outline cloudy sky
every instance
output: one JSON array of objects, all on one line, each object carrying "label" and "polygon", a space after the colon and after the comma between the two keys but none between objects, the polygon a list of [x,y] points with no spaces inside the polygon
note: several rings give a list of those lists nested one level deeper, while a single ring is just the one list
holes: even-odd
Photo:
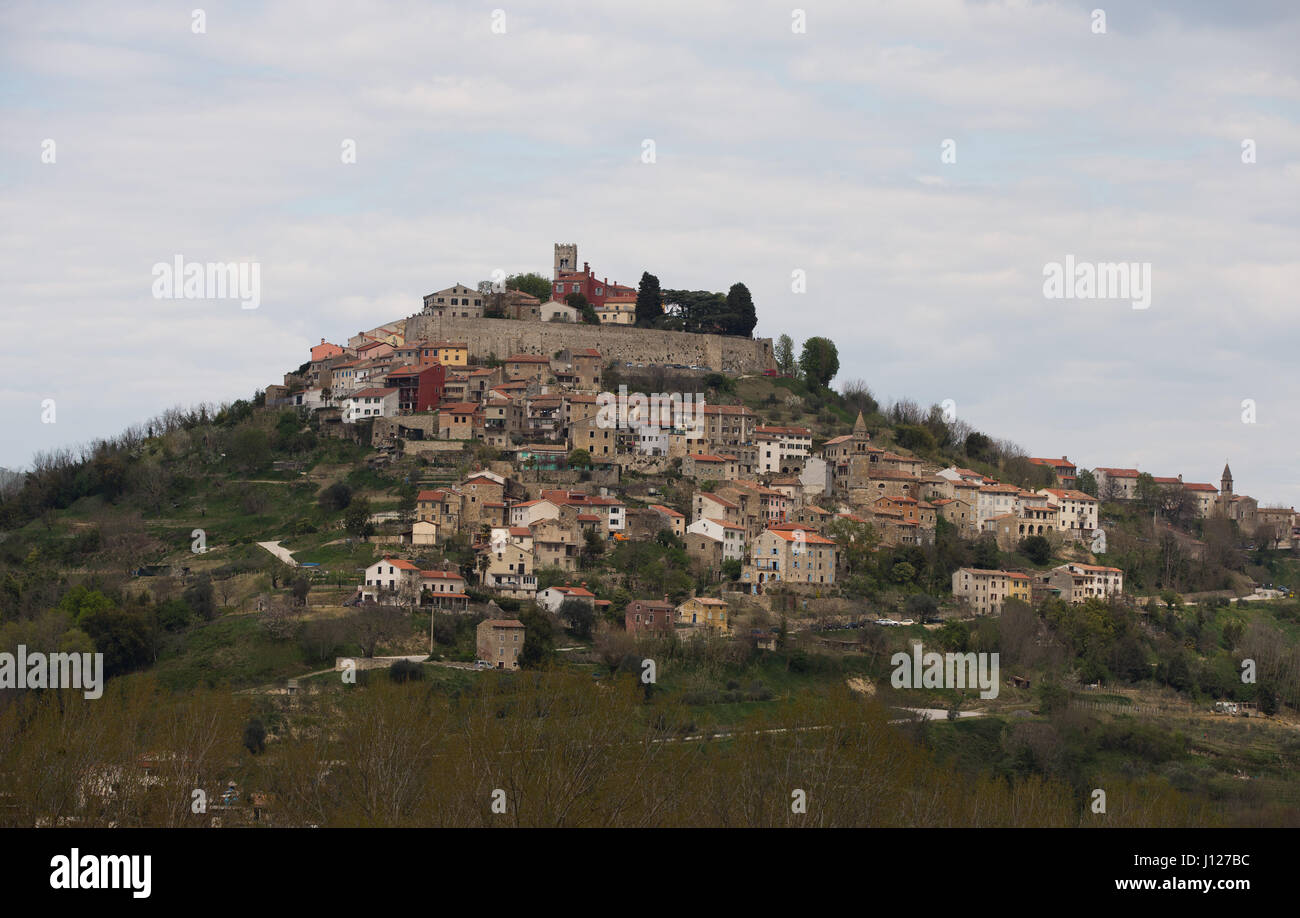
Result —
[{"label": "cloudy sky", "polygon": [[[1097,2],[802,1],[804,32],[790,3],[657,0],[644,4],[563,2],[204,3],[205,31],[197,32],[190,4],[6,3],[0,13],[0,329],[6,372],[0,382],[0,465],[25,466],[35,451],[111,434],[171,405],[245,397],[300,364],[320,337],[336,340],[419,309],[421,294],[503,270],[549,272],[554,241],[574,242],[599,275],[632,284],[648,269],[667,287],[723,289],[740,279],[754,292],[761,336],[831,336],[841,351],[841,382],[861,377],[881,399],[952,400],[965,421],[1041,455],[1213,482],[1230,458],[1239,492],[1300,506],[1300,302],[1300,13],[1292,2],[1107,2],[1104,33],[1095,32]],[[154,299],[151,267],[180,255],[188,261],[255,261],[261,268],[261,305],[248,311],[232,300]],[[1152,294],[1147,310],[1120,299],[1048,299],[1042,290],[1045,264],[1074,261],[1150,263]],[[791,292],[794,270],[807,272],[807,292]],[[42,400],[55,399],[55,423],[42,423]],[[1244,399],[1255,400],[1255,424],[1242,423]],[[342,162],[344,140],[356,141],[356,163]],[[641,161],[645,140],[654,140],[655,162]]]}]

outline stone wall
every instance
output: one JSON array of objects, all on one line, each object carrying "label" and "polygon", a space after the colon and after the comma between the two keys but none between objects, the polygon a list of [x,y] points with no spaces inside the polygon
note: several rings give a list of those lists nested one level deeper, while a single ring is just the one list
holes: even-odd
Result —
[{"label": "stone wall", "polygon": [[471,357],[484,358],[492,354],[502,359],[517,352],[550,356],[565,348],[596,348],[605,359],[649,365],[679,364],[705,366],[734,375],[758,373],[775,367],[771,339],[750,339],[626,327],[516,320],[448,318],[417,314],[406,319],[405,338],[408,342],[418,340],[467,342]]}]

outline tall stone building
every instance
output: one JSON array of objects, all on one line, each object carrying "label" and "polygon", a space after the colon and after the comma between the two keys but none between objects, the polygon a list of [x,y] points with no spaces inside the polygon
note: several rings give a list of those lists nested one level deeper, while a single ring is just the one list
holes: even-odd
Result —
[{"label": "tall stone building", "polygon": [[577,259],[578,253],[576,244],[569,244],[555,243],[554,248],[554,267],[553,280],[557,280],[561,275],[575,272],[579,269]]},{"label": "tall stone building", "polygon": [[872,452],[869,433],[863,416],[860,411],[851,434],[839,436],[828,441],[823,445],[823,455],[829,469],[834,495],[847,497],[853,490],[867,488],[870,479]]}]

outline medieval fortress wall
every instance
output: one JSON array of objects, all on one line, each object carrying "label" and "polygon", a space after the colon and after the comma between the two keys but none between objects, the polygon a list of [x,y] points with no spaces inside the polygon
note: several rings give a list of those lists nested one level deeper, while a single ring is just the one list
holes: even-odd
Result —
[{"label": "medieval fortress wall", "polygon": [[563,348],[596,348],[606,361],[651,365],[673,364],[706,366],[732,375],[755,374],[775,367],[772,339],[752,339],[616,326],[499,319],[452,318],[418,314],[405,319],[405,341],[417,340],[466,342],[472,358],[485,358],[493,354],[500,360],[518,352],[550,357]]}]

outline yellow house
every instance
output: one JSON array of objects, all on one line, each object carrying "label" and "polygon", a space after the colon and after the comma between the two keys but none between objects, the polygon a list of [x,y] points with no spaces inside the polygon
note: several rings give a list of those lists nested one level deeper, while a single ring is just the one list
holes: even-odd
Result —
[{"label": "yellow house", "polygon": [[596,307],[597,316],[601,324],[629,325],[635,324],[636,295],[634,294],[624,296],[608,297],[603,305]]},{"label": "yellow house", "polygon": [[710,628],[725,633],[729,631],[729,607],[723,600],[707,597],[692,597],[677,607],[677,622],[681,625]]},{"label": "yellow house", "polygon": [[466,342],[443,342],[427,342],[420,345],[419,363],[424,364],[435,362],[451,367],[464,367],[468,365],[468,347]]}]

